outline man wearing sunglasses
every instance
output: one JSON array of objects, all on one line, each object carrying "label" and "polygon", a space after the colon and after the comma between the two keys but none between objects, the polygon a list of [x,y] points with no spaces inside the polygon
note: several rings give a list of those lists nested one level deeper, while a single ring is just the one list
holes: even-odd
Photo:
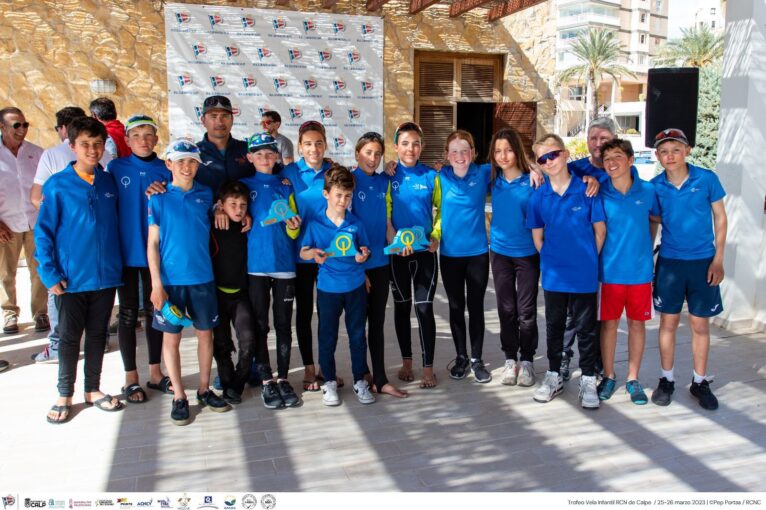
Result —
[{"label": "man wearing sunglasses", "polygon": [[43,151],[41,147],[25,141],[29,126],[22,111],[14,107],[7,107],[0,110],[0,132],[2,136],[0,147],[0,189],[4,190],[0,204],[0,303],[3,313],[3,333],[8,334],[19,333],[18,318],[20,310],[16,301],[16,273],[21,250],[24,249],[32,286],[31,293],[31,306],[37,332],[49,329],[47,313],[47,290],[40,280],[37,270],[38,264],[33,257],[35,250],[33,231],[37,218],[37,210],[29,199],[32,185],[38,163]]},{"label": "man wearing sunglasses", "polygon": [[277,143],[279,152],[279,157],[278,162],[286,166],[294,161],[293,151],[294,151],[292,142],[285,136],[279,133],[278,130],[281,125],[281,117],[279,113],[275,111],[267,111],[263,113],[260,123],[263,129],[273,137]]}]

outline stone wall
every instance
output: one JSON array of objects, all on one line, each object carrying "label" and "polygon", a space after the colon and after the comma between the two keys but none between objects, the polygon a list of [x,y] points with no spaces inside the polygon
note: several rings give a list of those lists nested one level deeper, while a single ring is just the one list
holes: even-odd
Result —
[{"label": "stone wall", "polygon": [[[32,124],[28,140],[47,147],[57,142],[54,113],[63,106],[78,105],[87,110],[88,103],[98,95],[90,92],[90,80],[109,79],[117,82],[117,91],[110,96],[115,102],[121,119],[141,112],[154,115],[163,126],[167,125],[167,92],[163,3],[159,0],[52,0],[46,1],[6,0],[0,3],[0,61],[5,79],[0,80],[0,104],[20,106]],[[554,99],[549,85],[555,71],[555,20],[549,17],[549,1],[492,23],[486,23],[486,9],[477,9],[454,19],[449,18],[447,5],[435,5],[414,16],[407,14],[409,0],[392,0],[377,13],[367,13],[364,0],[340,0],[331,12],[382,16],[385,21],[385,47],[384,64],[386,71],[384,109],[386,133],[391,133],[400,122],[412,118],[414,111],[414,50],[505,54],[504,101],[538,101],[538,133],[553,128]],[[264,8],[274,8],[274,0],[206,0],[187,3]],[[290,9],[323,12],[319,0],[297,0],[290,3]],[[160,131],[161,145],[167,142],[167,128]]]}]

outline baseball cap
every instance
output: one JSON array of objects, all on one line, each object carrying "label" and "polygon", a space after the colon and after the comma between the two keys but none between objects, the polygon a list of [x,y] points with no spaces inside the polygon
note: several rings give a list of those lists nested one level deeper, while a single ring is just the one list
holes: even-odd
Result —
[{"label": "baseball cap", "polygon": [[252,135],[248,140],[248,152],[255,152],[264,149],[268,149],[278,153],[278,146],[275,139],[268,133],[264,132],[265,133],[257,133]]},{"label": "baseball cap", "polygon": [[227,97],[220,95],[214,95],[206,98],[203,103],[203,108],[202,113],[203,115],[209,111],[215,109],[219,109],[224,110],[231,113],[233,110],[232,105],[230,101]]},{"label": "baseball cap", "polygon": [[675,128],[668,128],[658,133],[655,137],[654,149],[656,148],[661,144],[667,141],[675,140],[682,143],[686,145],[690,145],[688,140],[685,134],[682,130]]},{"label": "baseball cap", "polygon": [[140,126],[145,125],[149,125],[155,128],[155,130],[158,130],[158,126],[154,119],[146,115],[140,114],[129,117],[125,125],[125,129],[126,135],[130,129]]},{"label": "baseball cap", "polygon": [[202,163],[200,152],[200,149],[193,143],[187,140],[180,139],[171,143],[168,147],[165,153],[165,159],[171,161],[175,161],[187,158],[194,159],[200,163]]}]

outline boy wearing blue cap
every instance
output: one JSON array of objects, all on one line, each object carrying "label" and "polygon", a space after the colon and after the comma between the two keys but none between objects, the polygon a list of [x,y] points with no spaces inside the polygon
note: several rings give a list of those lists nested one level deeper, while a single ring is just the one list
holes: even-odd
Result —
[{"label": "boy wearing blue cap", "polygon": [[47,415],[47,422],[58,425],[69,420],[82,335],[85,331],[85,403],[110,412],[121,410],[124,406],[118,399],[102,393],[99,387],[108,323],[117,287],[121,285],[122,263],[118,230],[117,187],[111,175],[103,171],[99,163],[105,149],[106,129],[96,119],[84,117],[73,120],[68,127],[69,140],[77,160],[51,177],[42,188],[43,198],[34,236],[41,280],[56,297],[60,330],[58,387],[59,398]]},{"label": "boy wearing blue cap", "polygon": [[713,171],[695,166],[686,162],[691,150],[687,136],[679,129],[669,128],[658,133],[655,138],[656,154],[664,171],[652,180],[660,203],[662,232],[660,249],[655,271],[654,308],[661,313],[659,342],[662,376],[651,400],[657,405],[666,406],[670,404],[674,390],[674,355],[676,334],[684,301],[688,303],[689,321],[692,334],[693,378],[690,391],[704,409],[715,410],[719,403],[711,391],[706,376],[710,341],[709,332],[709,318],[719,314],[723,309],[719,285],[724,277],[723,261],[727,227],[726,213],[723,201],[725,192],[717,176]]},{"label": "boy wearing blue cap", "polygon": [[194,181],[201,160],[199,148],[194,144],[185,140],[179,140],[170,144],[166,154],[166,165],[172,175],[172,181],[167,187],[166,193],[151,196],[149,200],[149,226],[147,255],[152,281],[151,301],[155,308],[153,327],[163,331],[163,354],[174,392],[171,419],[176,426],[189,424],[189,407],[182,380],[179,347],[183,326],[170,323],[161,312],[166,302],[176,306],[183,313],[188,313],[197,331],[200,386],[197,392],[198,402],[216,412],[230,411],[230,406],[209,388],[213,351],[212,330],[219,322],[214,278],[209,250],[210,216],[213,204],[212,190]]}]

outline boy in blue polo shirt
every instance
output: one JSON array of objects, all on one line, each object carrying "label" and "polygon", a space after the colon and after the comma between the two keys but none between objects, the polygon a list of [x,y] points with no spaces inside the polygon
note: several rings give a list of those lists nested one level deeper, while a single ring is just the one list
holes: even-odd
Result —
[{"label": "boy in blue polo shirt", "polygon": [[149,227],[147,255],[152,281],[151,301],[155,308],[153,327],[163,331],[163,354],[174,393],[171,420],[176,426],[189,424],[189,407],[182,380],[179,347],[183,326],[171,324],[163,315],[163,307],[166,302],[177,307],[182,314],[188,313],[197,331],[200,386],[197,392],[198,402],[216,412],[229,411],[231,406],[209,389],[213,352],[212,330],[219,322],[214,278],[209,250],[210,214],[214,203],[211,189],[194,181],[201,160],[199,148],[194,144],[183,139],[170,144],[166,154],[166,165],[173,175],[165,193],[151,196],[149,200]]},{"label": "boy in blue polo shirt", "polygon": [[626,387],[633,403],[640,405],[646,404],[648,399],[638,379],[645,340],[645,322],[653,317],[652,308],[653,242],[650,218],[658,218],[660,211],[654,187],[651,183],[641,180],[634,166],[633,149],[629,141],[616,138],[603,144],[600,149],[604,166],[610,178],[600,189],[606,216],[607,237],[601,252],[600,265],[600,294],[599,317],[601,324],[601,352],[604,370],[604,376],[598,387],[600,401],[611,397],[616,387],[614,363],[618,326],[624,309],[627,315],[628,331],[628,371]]},{"label": "boy in blue polo shirt", "polygon": [[54,296],[59,314],[60,345],[59,350],[58,399],[47,415],[47,422],[57,424],[67,422],[70,416],[81,338],[85,330],[85,403],[106,411],[117,411],[125,407],[118,399],[103,393],[99,388],[108,323],[117,287],[121,285],[122,267],[118,229],[117,188],[111,175],[104,172],[98,163],[104,153],[107,131],[97,119],[83,117],[74,120],[68,127],[69,141],[77,160],[47,180],[42,189],[43,199],[34,233],[40,279]]},{"label": "boy in blue polo shirt", "polygon": [[563,390],[563,379],[560,373],[564,333],[568,307],[572,306],[579,343],[581,376],[579,397],[584,408],[599,408],[599,401],[596,388],[595,366],[596,356],[596,318],[598,279],[598,258],[606,233],[604,211],[600,198],[585,197],[585,184],[578,178],[570,174],[566,164],[568,153],[562,139],[556,135],[546,134],[533,145],[537,161],[548,177],[545,182],[529,199],[526,226],[532,229],[533,239],[541,257],[542,284],[545,301],[547,352],[549,368],[541,385],[534,393],[534,400],[547,403]]},{"label": "boy in blue polo shirt", "polygon": [[[345,320],[351,355],[354,390],[362,404],[372,404],[375,400],[364,377],[368,369],[366,361],[367,353],[365,337],[366,307],[367,299],[365,285],[364,263],[369,255],[369,243],[362,224],[353,214],[346,212],[351,203],[355,181],[351,172],[345,167],[334,165],[326,172],[323,194],[327,202],[327,207],[323,214],[315,214],[306,222],[301,257],[305,260],[314,260],[319,266],[317,286],[317,306],[319,318],[319,349],[320,365],[326,382],[323,387],[323,401],[325,405],[336,406],[341,404],[337,391],[336,369],[334,356],[337,343],[340,316],[345,310]],[[349,250],[358,252],[352,257],[345,254]],[[334,256],[328,256],[331,249]]]},{"label": "boy in blue polo shirt", "polygon": [[710,341],[709,332],[709,319],[723,310],[719,285],[724,276],[723,263],[727,226],[727,220],[723,200],[725,193],[716,174],[712,171],[685,163],[691,151],[687,137],[679,128],[662,130],[655,138],[656,154],[665,171],[652,180],[660,203],[662,232],[660,249],[655,271],[654,308],[661,313],[659,342],[662,374],[657,389],[653,392],[652,401],[658,405],[665,406],[670,404],[674,390],[674,355],[676,334],[684,301],[688,303],[689,321],[692,332],[693,376],[690,392],[704,409],[715,410],[718,406],[717,398],[712,394],[706,376]]}]

